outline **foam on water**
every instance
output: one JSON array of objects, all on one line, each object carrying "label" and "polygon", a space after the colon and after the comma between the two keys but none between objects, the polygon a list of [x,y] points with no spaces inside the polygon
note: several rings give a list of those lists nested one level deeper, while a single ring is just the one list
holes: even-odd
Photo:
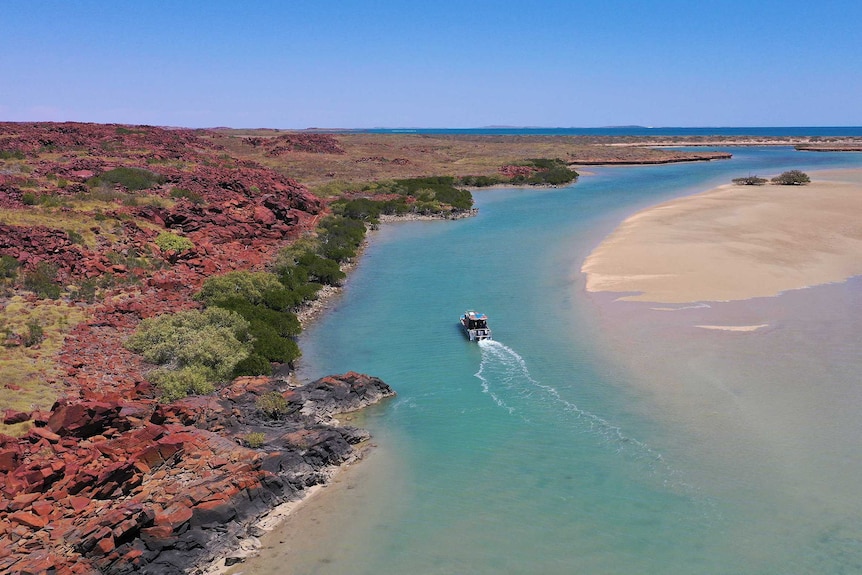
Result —
[{"label": "foam on water", "polygon": [[516,415],[526,422],[530,422],[528,406],[543,406],[542,417],[545,422],[549,416],[563,423],[573,424],[575,432],[595,435],[617,452],[643,464],[651,474],[660,474],[665,485],[689,491],[690,486],[680,479],[679,472],[667,466],[661,454],[643,442],[623,432],[620,427],[564,398],[557,388],[537,380],[532,376],[525,360],[517,351],[497,340],[481,340],[477,343],[482,352],[482,358],[479,369],[474,376],[482,382],[482,390],[491,397],[496,404],[512,415]]},{"label": "foam on water", "polygon": [[[456,221],[407,223],[383,227],[373,239],[335,308],[302,336],[304,378],[355,370],[378,375],[397,390],[398,398],[365,412],[362,423],[386,450],[391,470],[366,483],[366,499],[350,491],[357,513],[338,512],[310,550],[294,552],[320,559],[292,573],[399,575],[403,573],[545,574],[596,573],[661,573],[671,575],[715,575],[727,573],[862,573],[860,474],[858,405],[862,405],[858,345],[862,314],[862,282],[845,290],[840,286],[783,296],[767,309],[763,303],[673,305],[674,314],[616,304],[612,314],[584,289],[579,265],[601,239],[635,211],[685,193],[699,192],[743,174],[859,165],[858,155],[806,154],[778,147],[733,150],[733,160],[705,164],[599,169],[570,189],[498,190],[476,194],[479,217]],[[456,332],[453,315],[469,305],[490,311],[498,341],[470,343]],[[753,333],[700,330],[693,325],[761,325],[773,326]],[[259,574],[291,572],[291,562],[278,557],[268,569],[242,567]],[[297,544],[288,536],[276,538],[285,554]]]}]

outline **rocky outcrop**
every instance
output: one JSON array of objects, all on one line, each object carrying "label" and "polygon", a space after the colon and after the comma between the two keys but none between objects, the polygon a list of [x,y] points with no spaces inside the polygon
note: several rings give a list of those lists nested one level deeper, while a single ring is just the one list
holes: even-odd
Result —
[{"label": "rocky outcrop", "polygon": [[513,165],[504,165],[498,171],[505,177],[512,179],[519,177],[527,178],[537,171],[537,169],[531,166]]},{"label": "rocky outcrop", "polygon": [[[366,406],[395,393],[379,379],[354,373],[320,379],[302,387],[280,391],[287,406],[282,419],[269,419],[255,407],[260,395],[277,390],[279,382],[265,378],[241,378],[215,396],[189,398],[167,406],[146,400],[113,402],[97,401],[58,402],[48,414],[28,414],[37,425],[21,438],[0,436],[0,572],[21,573],[181,573],[204,558],[233,548],[249,535],[249,525],[279,503],[300,497],[308,487],[326,481],[333,468],[362,455],[355,446],[369,437],[363,430],[332,424],[332,415]],[[265,437],[261,449],[240,447],[236,439],[253,430]],[[18,420],[23,415],[5,414]]]},{"label": "rocky outcrop", "polygon": [[[218,146],[199,139],[193,129],[167,129],[148,126],[128,126],[116,124],[98,124],[71,122],[53,123],[48,122],[26,123],[0,122],[0,150],[19,151],[25,154],[31,154],[41,151],[86,153],[93,157],[102,157],[113,152],[124,152],[136,149],[140,155],[162,159],[187,157],[190,149],[219,150]],[[76,169],[89,169],[95,166],[89,163],[85,168],[78,163]]]},{"label": "rocky outcrop", "polygon": [[336,138],[332,135],[312,133],[291,133],[273,137],[249,137],[244,139],[245,143],[253,147],[265,149],[267,155],[275,157],[292,152],[303,152],[319,154],[344,154],[345,152]]},{"label": "rocky outcrop", "polygon": [[[157,173],[163,181],[146,190],[130,191],[119,185],[104,193],[104,206],[90,212],[60,206],[59,214],[68,213],[71,222],[85,218],[100,224],[89,227],[97,241],[83,245],[79,238],[72,239],[60,216],[51,217],[59,224],[55,229],[37,225],[5,225],[0,231],[0,255],[9,255],[20,262],[25,272],[44,260],[58,266],[58,282],[84,278],[102,280],[107,275],[134,276],[135,281],[150,276],[154,270],[132,270],[119,260],[130,254],[142,257],[154,256],[175,264],[182,259],[186,267],[175,270],[192,276],[179,283],[196,286],[201,281],[195,276],[233,270],[242,261],[246,268],[266,262],[285,243],[312,228],[325,206],[296,181],[255,163],[235,159],[219,153],[220,147],[192,130],[176,130],[151,127],[70,123],[0,123],[0,151],[23,156],[0,174],[0,208],[30,210],[23,202],[23,185],[37,203],[47,198],[60,203],[90,192],[87,181],[117,167],[143,168]],[[162,228],[187,234],[195,244],[195,249],[179,256],[160,252],[152,241]],[[48,149],[51,159],[40,159]],[[147,199],[138,203],[139,194]]]},{"label": "rocky outcrop", "polygon": [[[300,497],[308,487],[327,480],[333,467],[361,456],[356,446],[369,437],[363,430],[338,425],[332,416],[392,394],[387,386],[375,378],[350,373],[290,390],[267,378],[241,378],[211,397],[192,397],[168,406],[157,402],[142,358],[122,345],[141,319],[200,306],[192,297],[208,276],[233,270],[262,269],[287,242],[312,229],[326,207],[296,181],[258,164],[233,158],[197,131],[135,126],[65,123],[0,123],[0,148],[4,158],[0,178],[0,209],[16,212],[0,226],[0,254],[18,261],[17,277],[3,278],[4,295],[21,291],[25,301],[40,306],[37,295],[24,289],[41,262],[49,262],[68,305],[80,308],[85,318],[70,329],[38,382],[63,394],[50,411],[0,409],[2,424],[31,428],[21,437],[0,436],[0,573],[179,573],[214,551],[230,548],[246,536],[248,523],[280,502]],[[145,191],[98,184],[91,179],[117,167],[143,168],[159,175]],[[280,420],[267,419],[255,406],[260,395],[276,390],[283,396],[287,410]],[[164,230],[186,236],[195,246],[180,252],[159,250],[153,239]],[[246,448],[241,438],[252,431],[263,435],[262,447]],[[336,154],[334,139],[303,140]],[[7,383],[6,389],[22,390],[17,384]]]}]

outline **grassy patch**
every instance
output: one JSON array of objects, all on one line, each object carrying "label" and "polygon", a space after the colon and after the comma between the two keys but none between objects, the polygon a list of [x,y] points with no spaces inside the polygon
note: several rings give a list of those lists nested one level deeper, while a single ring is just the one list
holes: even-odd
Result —
[{"label": "grassy patch", "polygon": [[[41,302],[37,304],[30,304],[20,297],[13,297],[0,304],[0,343],[6,344],[0,347],[0,404],[5,409],[13,409],[26,412],[37,408],[48,409],[58,397],[58,390],[46,381],[59,375],[53,360],[61,348],[66,334],[77,324],[86,318],[86,313],[83,309],[60,302]],[[32,325],[38,325],[42,332],[42,341],[28,348],[22,343],[11,345],[19,342],[19,336],[25,337],[30,333]],[[7,426],[0,423],[0,433],[19,435],[29,427],[28,423]],[[7,388],[9,384],[22,388],[18,391]]]},{"label": "grassy patch", "polygon": [[[96,246],[96,235],[91,228],[99,229],[99,235],[112,242],[118,241],[123,233],[122,229],[115,219],[103,216],[99,217],[76,211],[64,211],[34,206],[30,208],[18,210],[12,209],[0,210],[0,224],[22,227],[42,226],[62,230],[73,235],[73,241],[91,247]],[[145,220],[135,220],[140,227],[150,229],[163,229]]]},{"label": "grassy patch", "polygon": [[116,239],[116,235],[112,234],[114,221],[110,220],[100,221],[93,217],[85,214],[73,212],[62,212],[45,209],[32,208],[23,210],[6,210],[0,211],[0,223],[13,226],[24,227],[42,226],[76,233],[75,238],[83,241],[84,245],[95,246],[96,236],[91,228],[96,227],[100,230],[100,234],[110,239]]},{"label": "grassy patch", "polygon": [[139,168],[125,167],[119,167],[92,178],[87,181],[88,186],[95,188],[102,186],[106,186],[110,187],[118,184],[130,191],[144,190],[166,182],[164,176],[151,171]]}]

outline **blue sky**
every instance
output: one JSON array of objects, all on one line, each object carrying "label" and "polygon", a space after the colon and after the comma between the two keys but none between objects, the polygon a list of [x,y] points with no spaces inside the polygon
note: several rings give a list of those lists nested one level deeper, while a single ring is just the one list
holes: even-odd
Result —
[{"label": "blue sky", "polygon": [[582,127],[637,124],[651,126],[765,126],[862,125],[862,2],[856,0],[740,0],[453,1],[415,2],[388,0],[340,1],[102,0],[4,0],[0,5],[0,120],[23,121],[64,120],[203,127],[474,127],[492,125]]}]

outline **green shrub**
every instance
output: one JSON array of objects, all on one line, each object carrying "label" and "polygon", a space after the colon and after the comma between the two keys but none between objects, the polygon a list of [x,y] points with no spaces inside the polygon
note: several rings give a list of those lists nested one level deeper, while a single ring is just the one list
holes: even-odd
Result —
[{"label": "green shrub", "polygon": [[456,180],[456,185],[472,187],[488,187],[500,184],[508,180],[504,180],[501,176],[465,176]]},{"label": "green shrub", "polygon": [[348,199],[338,200],[332,204],[334,210],[340,215],[350,218],[366,221],[376,221],[383,212],[383,202],[374,200],[367,198]]},{"label": "green shrub", "polygon": [[37,197],[37,203],[41,206],[50,208],[68,206],[68,201],[64,198],[54,194],[43,194]]},{"label": "green shrub", "polygon": [[200,204],[204,203],[203,197],[199,194],[195,192],[180,188],[173,188],[170,193],[170,197],[177,199],[187,199],[194,204]]},{"label": "green shrub", "polygon": [[535,158],[531,158],[519,164],[531,167],[537,170],[528,176],[521,175],[514,178],[510,181],[517,183],[524,183],[532,185],[560,185],[572,182],[579,177],[577,172],[568,168],[565,162],[561,159]]},{"label": "green shrub", "polygon": [[88,303],[93,303],[96,298],[96,294],[97,284],[95,280],[91,279],[83,279],[73,292],[73,298]]},{"label": "green shrub", "polygon": [[460,189],[455,186],[455,177],[440,176],[436,177],[429,177],[395,180],[395,192],[418,198],[422,192],[427,197],[430,191],[433,195],[433,199],[456,210],[470,210],[473,205],[472,195],[468,190]]},{"label": "green shrub", "polygon": [[192,394],[204,395],[214,392],[214,386],[211,381],[215,378],[211,369],[203,366],[188,366],[175,370],[156,370],[149,375],[149,379],[159,387],[162,401],[168,402],[177,400]]},{"label": "green shrub", "polygon": [[20,265],[17,259],[9,255],[5,255],[0,256],[0,279],[15,279]]},{"label": "green shrub", "polygon": [[280,311],[269,308],[262,304],[254,304],[246,300],[236,298],[229,300],[224,300],[216,305],[220,307],[237,313],[249,322],[261,322],[271,326],[280,337],[290,337],[299,335],[301,329],[299,321],[294,313],[287,311]]},{"label": "green shrub", "polygon": [[23,152],[19,150],[0,150],[0,159],[13,159],[22,160],[26,157]]},{"label": "green shrub", "polygon": [[156,237],[154,241],[159,248],[163,251],[171,251],[180,252],[193,249],[195,244],[189,239],[170,232],[162,232]]},{"label": "green shrub", "polygon": [[250,332],[254,338],[253,351],[263,357],[272,362],[283,363],[291,365],[302,355],[297,344],[294,340],[289,338],[280,336],[276,330],[270,325],[262,321],[252,321],[250,327]]},{"label": "green shrub", "polygon": [[261,432],[252,432],[243,436],[243,440],[246,446],[250,448],[255,449],[259,448],[263,446],[265,442],[265,434]]},{"label": "green shrub", "polygon": [[206,280],[195,298],[209,305],[216,305],[221,302],[237,299],[243,300],[253,304],[258,304],[263,302],[267,292],[283,289],[282,285],[274,274],[265,272],[235,271],[225,274],[211,277]]},{"label": "green shrub", "polygon": [[294,291],[282,286],[281,288],[267,291],[263,293],[263,305],[273,310],[286,312],[297,308],[304,300],[298,291]]},{"label": "green shrub", "polygon": [[811,181],[809,176],[800,170],[790,170],[783,173],[771,179],[771,183],[779,185],[803,185],[809,183]]},{"label": "green shrub", "polygon": [[267,417],[271,419],[278,419],[287,414],[288,404],[284,397],[278,391],[271,391],[258,398],[255,404],[257,408]]},{"label": "green shrub", "polygon": [[[126,348],[141,354],[148,362],[180,370],[187,367],[195,369],[185,374],[180,380],[172,379],[163,374],[157,376],[161,381],[168,381],[172,387],[183,387],[177,382],[187,380],[195,382],[202,377],[209,381],[223,381],[231,376],[236,365],[250,354],[251,346],[250,323],[234,312],[215,307],[203,311],[190,310],[173,314],[167,314],[143,320],[134,333],[126,342]],[[186,388],[197,389],[189,384]]]},{"label": "green shrub", "polygon": [[72,243],[83,245],[85,243],[82,235],[78,232],[74,230],[67,230],[66,232],[69,239]]},{"label": "green shrub", "polygon": [[318,240],[320,245],[319,255],[337,262],[344,261],[355,256],[359,246],[363,241],[366,231],[365,224],[360,221],[340,216],[329,216],[322,220],[319,226],[319,236]]},{"label": "green shrub", "polygon": [[[301,327],[296,315],[290,312],[277,311],[269,308],[262,304],[256,305],[246,301],[235,299],[222,302],[218,305],[236,313],[249,322],[249,331],[253,337],[252,354],[258,356],[268,362],[286,363],[291,364],[301,355],[296,343],[292,338],[300,333]],[[242,366],[242,370],[258,369],[263,370],[264,366],[257,360],[251,360]],[[242,373],[246,375],[255,375],[272,372],[267,362],[267,370],[256,373]]]},{"label": "green shrub", "polygon": [[732,179],[732,183],[736,185],[762,185],[767,183],[767,179],[758,177],[757,175],[744,177]]},{"label": "green shrub", "polygon": [[23,345],[26,347],[31,347],[43,341],[44,337],[43,328],[36,319],[31,319],[26,323],[27,332],[23,338]]},{"label": "green shrub", "polygon": [[233,377],[246,376],[255,376],[262,375],[271,376],[273,371],[272,365],[266,358],[256,353],[253,353],[246,358],[238,363],[234,368]]},{"label": "green shrub", "polygon": [[21,200],[24,205],[32,206],[37,204],[38,200],[37,196],[32,192],[24,192],[22,196]]},{"label": "green shrub", "polygon": [[298,265],[306,270],[309,280],[322,284],[335,286],[340,285],[346,274],[342,272],[339,265],[336,261],[311,253],[306,253],[299,258]]},{"label": "green shrub", "polygon": [[33,292],[39,297],[51,299],[58,299],[61,294],[61,287],[57,282],[57,276],[58,270],[57,266],[46,261],[42,261],[37,264],[34,270],[24,274],[23,283],[24,288]]},{"label": "green shrub", "polygon": [[130,191],[134,191],[148,189],[165,182],[165,177],[152,171],[140,168],[119,167],[87,180],[87,184],[92,188],[98,187],[103,185],[112,186],[117,184],[121,185]]}]

